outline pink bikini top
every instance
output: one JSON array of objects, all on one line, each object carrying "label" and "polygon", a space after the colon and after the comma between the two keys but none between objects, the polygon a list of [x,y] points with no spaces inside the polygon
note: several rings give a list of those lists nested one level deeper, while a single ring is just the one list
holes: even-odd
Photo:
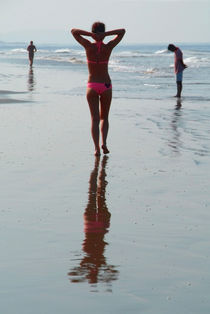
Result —
[{"label": "pink bikini top", "polygon": [[[89,63],[96,64],[108,64],[109,60],[99,61],[92,61],[87,59],[88,64]],[[99,54],[101,50],[101,46],[103,42],[102,41],[98,41],[97,43],[96,41],[97,50],[98,54]]]}]

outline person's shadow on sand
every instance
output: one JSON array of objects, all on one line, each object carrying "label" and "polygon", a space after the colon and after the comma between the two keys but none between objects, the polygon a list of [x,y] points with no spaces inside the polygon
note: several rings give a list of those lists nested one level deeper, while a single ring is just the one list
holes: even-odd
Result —
[{"label": "person's shadow on sand", "polygon": [[110,219],[111,215],[107,207],[105,194],[106,192],[106,187],[108,183],[105,179],[106,177],[106,168],[108,157],[104,156],[101,162],[101,168],[99,173],[100,158],[96,156],[95,165],[90,175],[88,197],[88,202],[84,214],[84,228],[85,238],[82,245],[84,255],[80,262],[79,266],[74,267],[68,274],[72,283],[76,283],[87,282],[93,286],[97,286],[97,283],[102,282],[109,284],[109,288],[111,291],[110,284],[111,282],[118,279],[119,272],[114,265],[107,264],[105,254],[105,248],[108,244],[104,239],[105,234],[107,233],[110,225]]}]

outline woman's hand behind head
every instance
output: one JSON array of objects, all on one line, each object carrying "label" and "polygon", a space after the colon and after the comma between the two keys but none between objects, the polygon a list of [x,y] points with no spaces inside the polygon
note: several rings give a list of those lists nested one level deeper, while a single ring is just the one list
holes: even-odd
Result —
[{"label": "woman's hand behind head", "polygon": [[104,32],[102,33],[103,32],[100,32],[96,33],[92,33],[92,38],[96,41],[102,41],[105,37],[105,33]]}]

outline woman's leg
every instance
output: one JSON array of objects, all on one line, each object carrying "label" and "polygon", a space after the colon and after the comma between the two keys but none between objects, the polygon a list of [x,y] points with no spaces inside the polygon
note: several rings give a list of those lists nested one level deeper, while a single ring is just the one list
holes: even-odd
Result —
[{"label": "woman's leg", "polygon": [[88,88],[87,91],[87,100],[89,105],[91,117],[91,132],[93,140],[95,147],[95,155],[98,156],[100,155],[99,135],[99,125],[100,121],[99,110],[99,97],[97,93],[95,91],[90,88]]},{"label": "woman's leg", "polygon": [[110,107],[112,98],[112,89],[109,89],[101,94],[100,101],[100,115],[101,129],[102,143],[102,147],[103,151],[105,154],[109,153],[106,142],[109,128],[109,119],[108,121]]}]

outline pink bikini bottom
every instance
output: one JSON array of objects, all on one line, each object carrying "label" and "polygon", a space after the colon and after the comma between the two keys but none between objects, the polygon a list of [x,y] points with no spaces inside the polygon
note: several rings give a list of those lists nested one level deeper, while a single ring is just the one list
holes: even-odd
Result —
[{"label": "pink bikini bottom", "polygon": [[99,95],[100,95],[107,90],[112,89],[112,84],[110,83],[100,83],[94,82],[90,82],[88,83],[87,84],[87,88],[91,88],[92,89]]}]

